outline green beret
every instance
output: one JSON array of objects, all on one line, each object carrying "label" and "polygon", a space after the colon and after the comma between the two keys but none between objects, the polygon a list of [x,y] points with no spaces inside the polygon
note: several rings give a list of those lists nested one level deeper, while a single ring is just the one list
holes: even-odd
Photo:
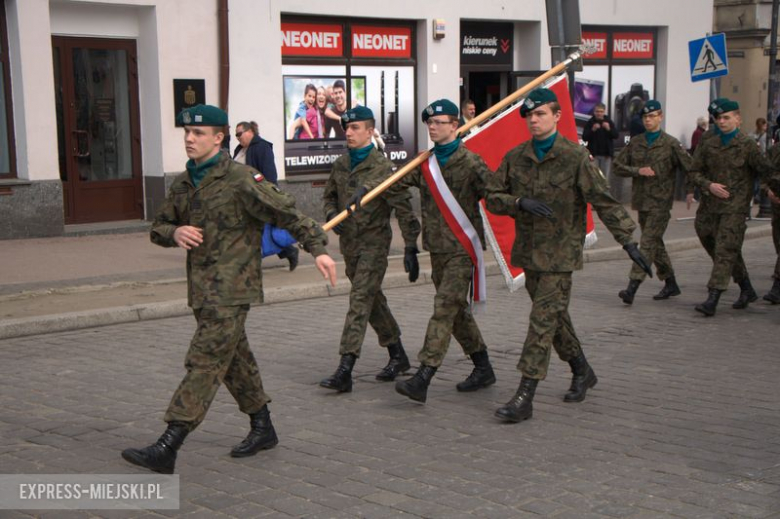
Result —
[{"label": "green beret", "polygon": [[710,102],[707,109],[709,114],[713,116],[714,118],[717,114],[717,110],[719,107],[721,103],[728,100],[727,98],[716,98],[716,99]]},{"label": "green beret", "polygon": [[662,110],[662,107],[660,102],[656,100],[648,100],[645,104],[641,111],[642,116],[643,115]]},{"label": "green beret", "polygon": [[198,126],[214,126],[216,127],[228,125],[228,116],[226,112],[216,106],[199,104],[192,107],[182,110],[176,118],[177,125]]},{"label": "green beret", "polygon": [[725,98],[723,98],[714,111],[713,114],[716,117],[725,113],[737,110],[739,110],[739,104],[735,101]]},{"label": "green beret", "polygon": [[426,122],[429,117],[440,115],[447,115],[455,117],[458,117],[460,108],[451,101],[447,99],[440,99],[429,104],[422,112],[422,121]]},{"label": "green beret", "polygon": [[374,115],[371,109],[363,106],[359,106],[348,110],[341,115],[341,126],[345,129],[348,124],[352,122],[365,121],[374,120]]},{"label": "green beret", "polygon": [[557,96],[550,90],[546,88],[540,88],[532,91],[525,99],[520,108],[520,114],[524,119],[529,112],[539,107],[552,102],[558,102]]}]

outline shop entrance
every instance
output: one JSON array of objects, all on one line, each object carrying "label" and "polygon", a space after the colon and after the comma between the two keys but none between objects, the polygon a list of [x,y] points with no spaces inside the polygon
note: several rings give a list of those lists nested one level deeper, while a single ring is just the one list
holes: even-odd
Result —
[{"label": "shop entrance", "polygon": [[131,40],[61,37],[52,37],[60,174],[63,185],[65,224],[82,223],[143,218],[143,199],[137,77],[136,44]]},{"label": "shop entrance", "polygon": [[468,77],[468,97],[475,102],[476,112],[478,114],[500,101],[507,94],[507,73],[503,72],[469,72]]}]

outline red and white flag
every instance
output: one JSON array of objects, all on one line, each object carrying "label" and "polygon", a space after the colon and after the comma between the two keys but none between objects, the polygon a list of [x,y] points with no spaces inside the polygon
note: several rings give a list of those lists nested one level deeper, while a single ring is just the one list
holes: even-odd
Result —
[{"label": "red and white flag", "polygon": [[[525,99],[519,99],[515,104],[484,125],[472,131],[464,140],[466,147],[480,155],[490,169],[495,171],[508,151],[529,139],[530,135],[525,120],[519,115],[519,108]],[[525,279],[522,269],[511,265],[511,252],[515,237],[515,221],[512,217],[495,215],[486,210],[484,200],[479,203],[484,222],[486,239],[492,248],[510,291],[514,291],[524,286]],[[566,76],[562,75],[554,79],[545,86],[555,92],[561,106],[562,116],[558,123],[558,130],[560,134],[574,142],[579,142]],[[590,206],[588,206],[585,248],[592,246],[597,240]]]}]

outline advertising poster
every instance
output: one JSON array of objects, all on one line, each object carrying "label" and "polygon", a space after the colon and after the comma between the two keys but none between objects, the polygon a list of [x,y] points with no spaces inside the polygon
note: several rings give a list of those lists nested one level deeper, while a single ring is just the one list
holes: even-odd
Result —
[{"label": "advertising poster", "polygon": [[[375,115],[376,128],[385,144],[384,152],[388,158],[397,164],[404,164],[416,151],[415,133],[414,64],[412,57],[412,29],[407,26],[391,26],[352,24],[282,22],[282,55],[312,61],[307,64],[283,64],[285,148],[285,172],[290,176],[329,172],[332,162],[348,151],[340,117],[345,111],[356,106],[367,106]],[[345,57],[346,65],[318,64],[324,58],[338,57]],[[352,64],[353,58],[361,62]]]}]

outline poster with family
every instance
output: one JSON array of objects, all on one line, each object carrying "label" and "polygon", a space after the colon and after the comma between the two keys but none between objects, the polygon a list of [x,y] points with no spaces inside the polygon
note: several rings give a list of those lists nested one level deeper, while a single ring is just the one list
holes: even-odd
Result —
[{"label": "poster with family", "polygon": [[385,146],[384,153],[397,164],[404,164],[416,151],[414,124],[415,105],[414,98],[414,68],[409,66],[386,67],[368,66],[354,66],[349,68],[349,76],[345,66],[288,65],[283,67],[285,145],[285,170],[288,175],[328,172],[333,161],[348,151],[344,131],[341,125],[341,115],[348,109],[359,105],[368,107],[374,112],[376,121],[376,134]]}]

